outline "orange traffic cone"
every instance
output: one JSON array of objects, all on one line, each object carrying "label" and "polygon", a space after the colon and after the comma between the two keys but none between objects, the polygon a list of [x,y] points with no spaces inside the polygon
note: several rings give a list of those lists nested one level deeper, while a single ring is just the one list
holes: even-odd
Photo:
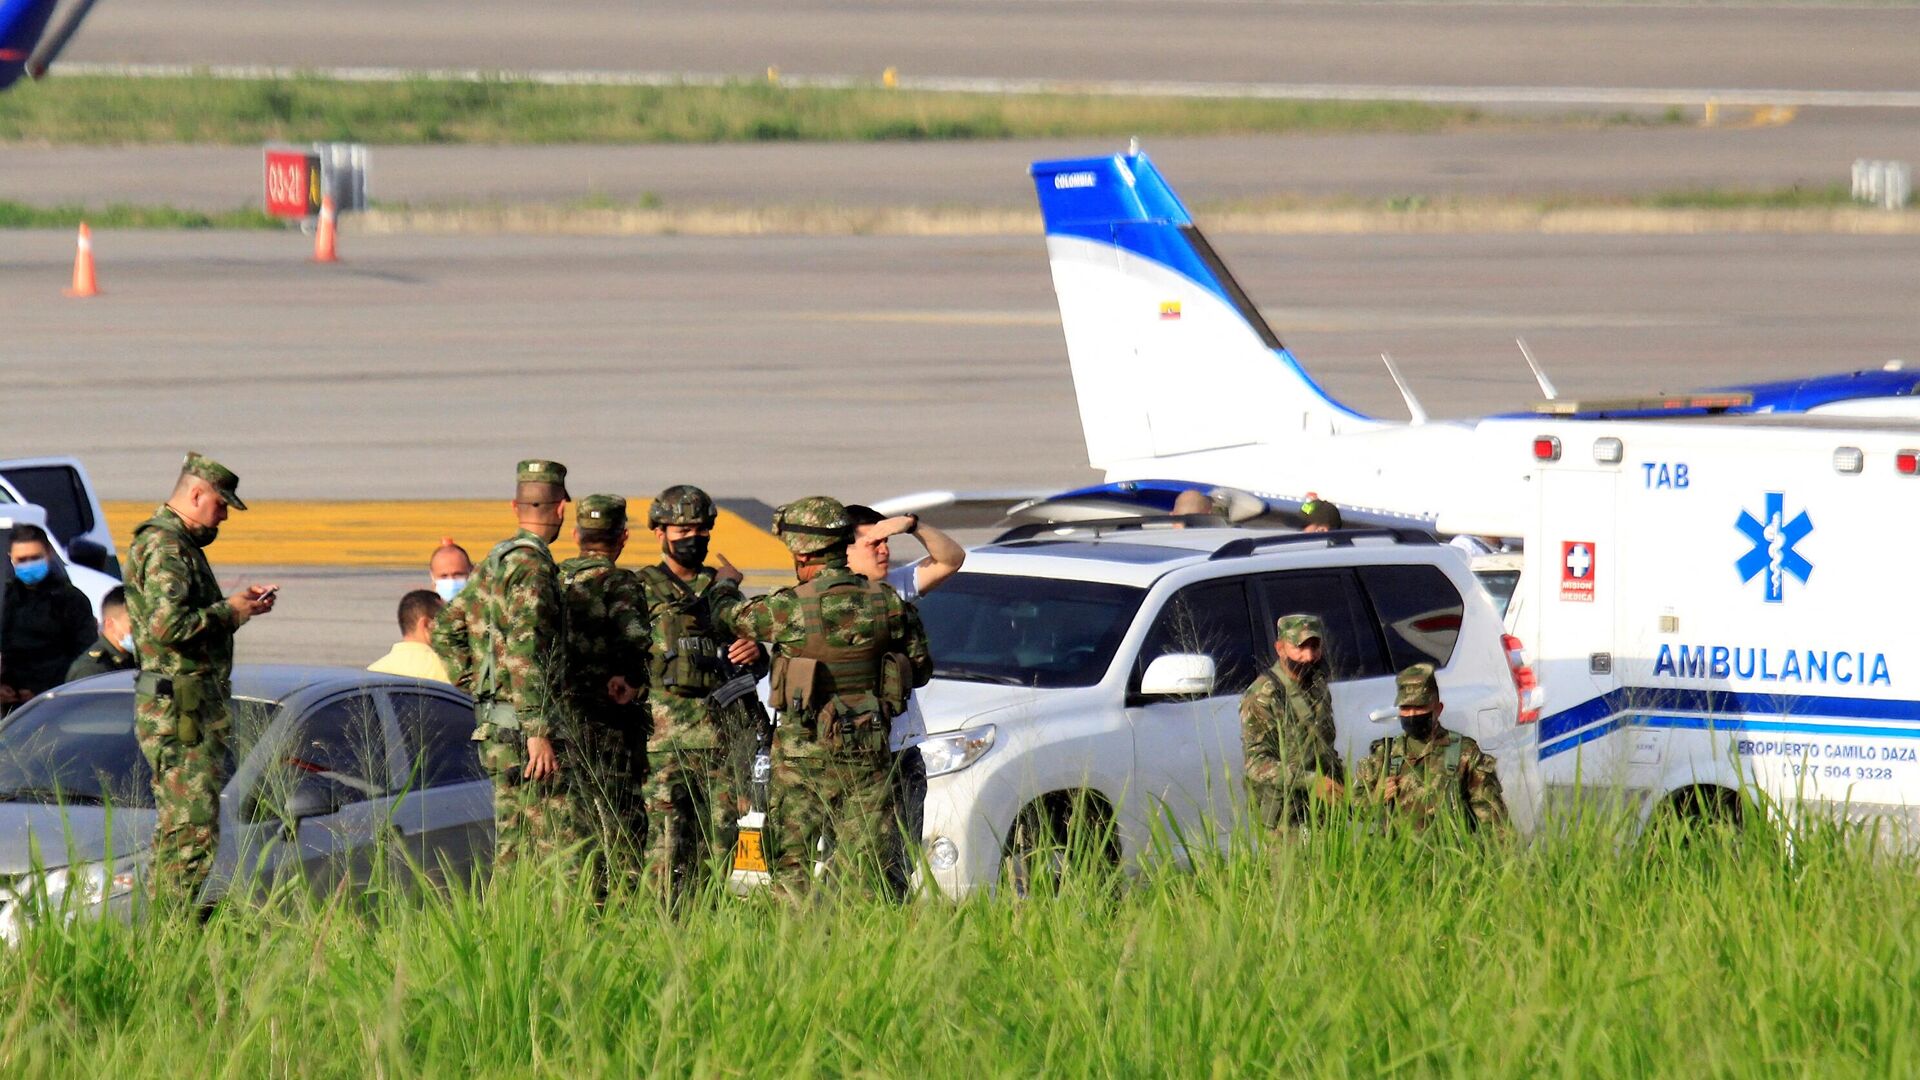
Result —
[{"label": "orange traffic cone", "polygon": [[77,250],[71,287],[63,291],[67,297],[84,298],[97,296],[100,292],[97,282],[89,227],[83,221],[78,228]]},{"label": "orange traffic cone", "polygon": [[320,215],[316,235],[315,249],[313,261],[317,263],[334,263],[339,261],[336,243],[336,214],[333,201],[330,195],[322,198]]}]

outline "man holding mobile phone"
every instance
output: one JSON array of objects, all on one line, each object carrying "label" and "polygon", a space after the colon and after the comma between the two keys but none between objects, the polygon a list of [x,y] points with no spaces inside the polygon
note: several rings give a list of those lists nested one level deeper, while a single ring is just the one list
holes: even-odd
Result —
[{"label": "man holding mobile phone", "polygon": [[151,766],[157,814],[149,888],[157,903],[197,905],[218,846],[219,795],[226,781],[228,709],[235,632],[251,618],[274,610],[277,585],[256,585],[224,597],[204,553],[232,509],[248,509],[237,493],[238,475],[199,453],[188,453],[169,500],[135,531],[127,562],[126,595],[131,632],[140,669],[136,684],[136,735]]}]

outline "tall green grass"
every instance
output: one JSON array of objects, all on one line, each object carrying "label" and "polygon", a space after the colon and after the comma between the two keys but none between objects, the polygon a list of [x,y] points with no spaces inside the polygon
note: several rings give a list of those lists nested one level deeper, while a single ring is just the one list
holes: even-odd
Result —
[{"label": "tall green grass", "polygon": [[252,144],[272,140],[333,140],[391,144],[484,144],[931,140],[1031,137],[1240,134],[1285,132],[1434,131],[1487,121],[1477,110],[1411,103],[1220,100],[1051,94],[1004,95],[920,92],[879,88],[825,89],[746,83],[716,86],[555,86],[524,82],[415,79],[388,83],[335,81],[319,78],[274,79],[63,77],[21,84],[0,98],[0,140],[93,144],[148,143]]},{"label": "tall green grass", "polygon": [[6,1075],[233,1076],[926,1075],[1890,1076],[1911,1072],[1920,1044],[1920,949],[1909,929],[1920,915],[1915,865],[1858,834],[1820,825],[1786,837],[1763,825],[1636,837],[1589,818],[1520,846],[1332,828],[1204,860],[1193,871],[1153,871],[1121,888],[1085,875],[1027,900],[922,901],[900,907],[827,900],[797,911],[763,898],[708,897],[675,919],[644,898],[615,896],[602,908],[535,866],[502,875],[486,896],[383,889],[365,903],[281,891],[260,904],[228,904],[207,924],[43,924],[0,960],[0,1068]]}]

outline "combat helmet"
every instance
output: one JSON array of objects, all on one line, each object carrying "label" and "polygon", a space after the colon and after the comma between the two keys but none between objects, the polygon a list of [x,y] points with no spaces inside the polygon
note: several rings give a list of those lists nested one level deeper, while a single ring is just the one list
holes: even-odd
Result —
[{"label": "combat helmet", "polygon": [[648,528],[658,528],[670,525],[712,527],[717,519],[717,511],[713,502],[706,492],[695,486],[682,484],[669,487],[653,500],[648,510]]},{"label": "combat helmet", "polygon": [[844,547],[850,542],[853,526],[845,505],[829,496],[812,496],[799,499],[778,508],[774,517],[772,530],[794,554],[811,554]]}]

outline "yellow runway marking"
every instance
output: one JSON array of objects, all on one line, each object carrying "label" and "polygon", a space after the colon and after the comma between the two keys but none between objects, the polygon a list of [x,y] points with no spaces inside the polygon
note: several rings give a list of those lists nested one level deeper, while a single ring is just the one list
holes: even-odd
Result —
[{"label": "yellow runway marking", "polygon": [[[422,570],[442,537],[450,536],[478,559],[515,528],[506,500],[281,502],[259,499],[247,512],[235,512],[223,526],[220,537],[210,554],[216,564],[355,567]],[[791,558],[781,541],[732,512],[720,511],[711,548],[762,582],[790,576]],[[137,525],[151,515],[156,503],[121,501],[104,504],[109,526],[123,555]],[[656,544],[644,525],[648,500],[629,500],[632,532],[625,564],[638,565],[652,561]],[[568,524],[553,551],[562,560],[576,554],[570,509]]]}]

